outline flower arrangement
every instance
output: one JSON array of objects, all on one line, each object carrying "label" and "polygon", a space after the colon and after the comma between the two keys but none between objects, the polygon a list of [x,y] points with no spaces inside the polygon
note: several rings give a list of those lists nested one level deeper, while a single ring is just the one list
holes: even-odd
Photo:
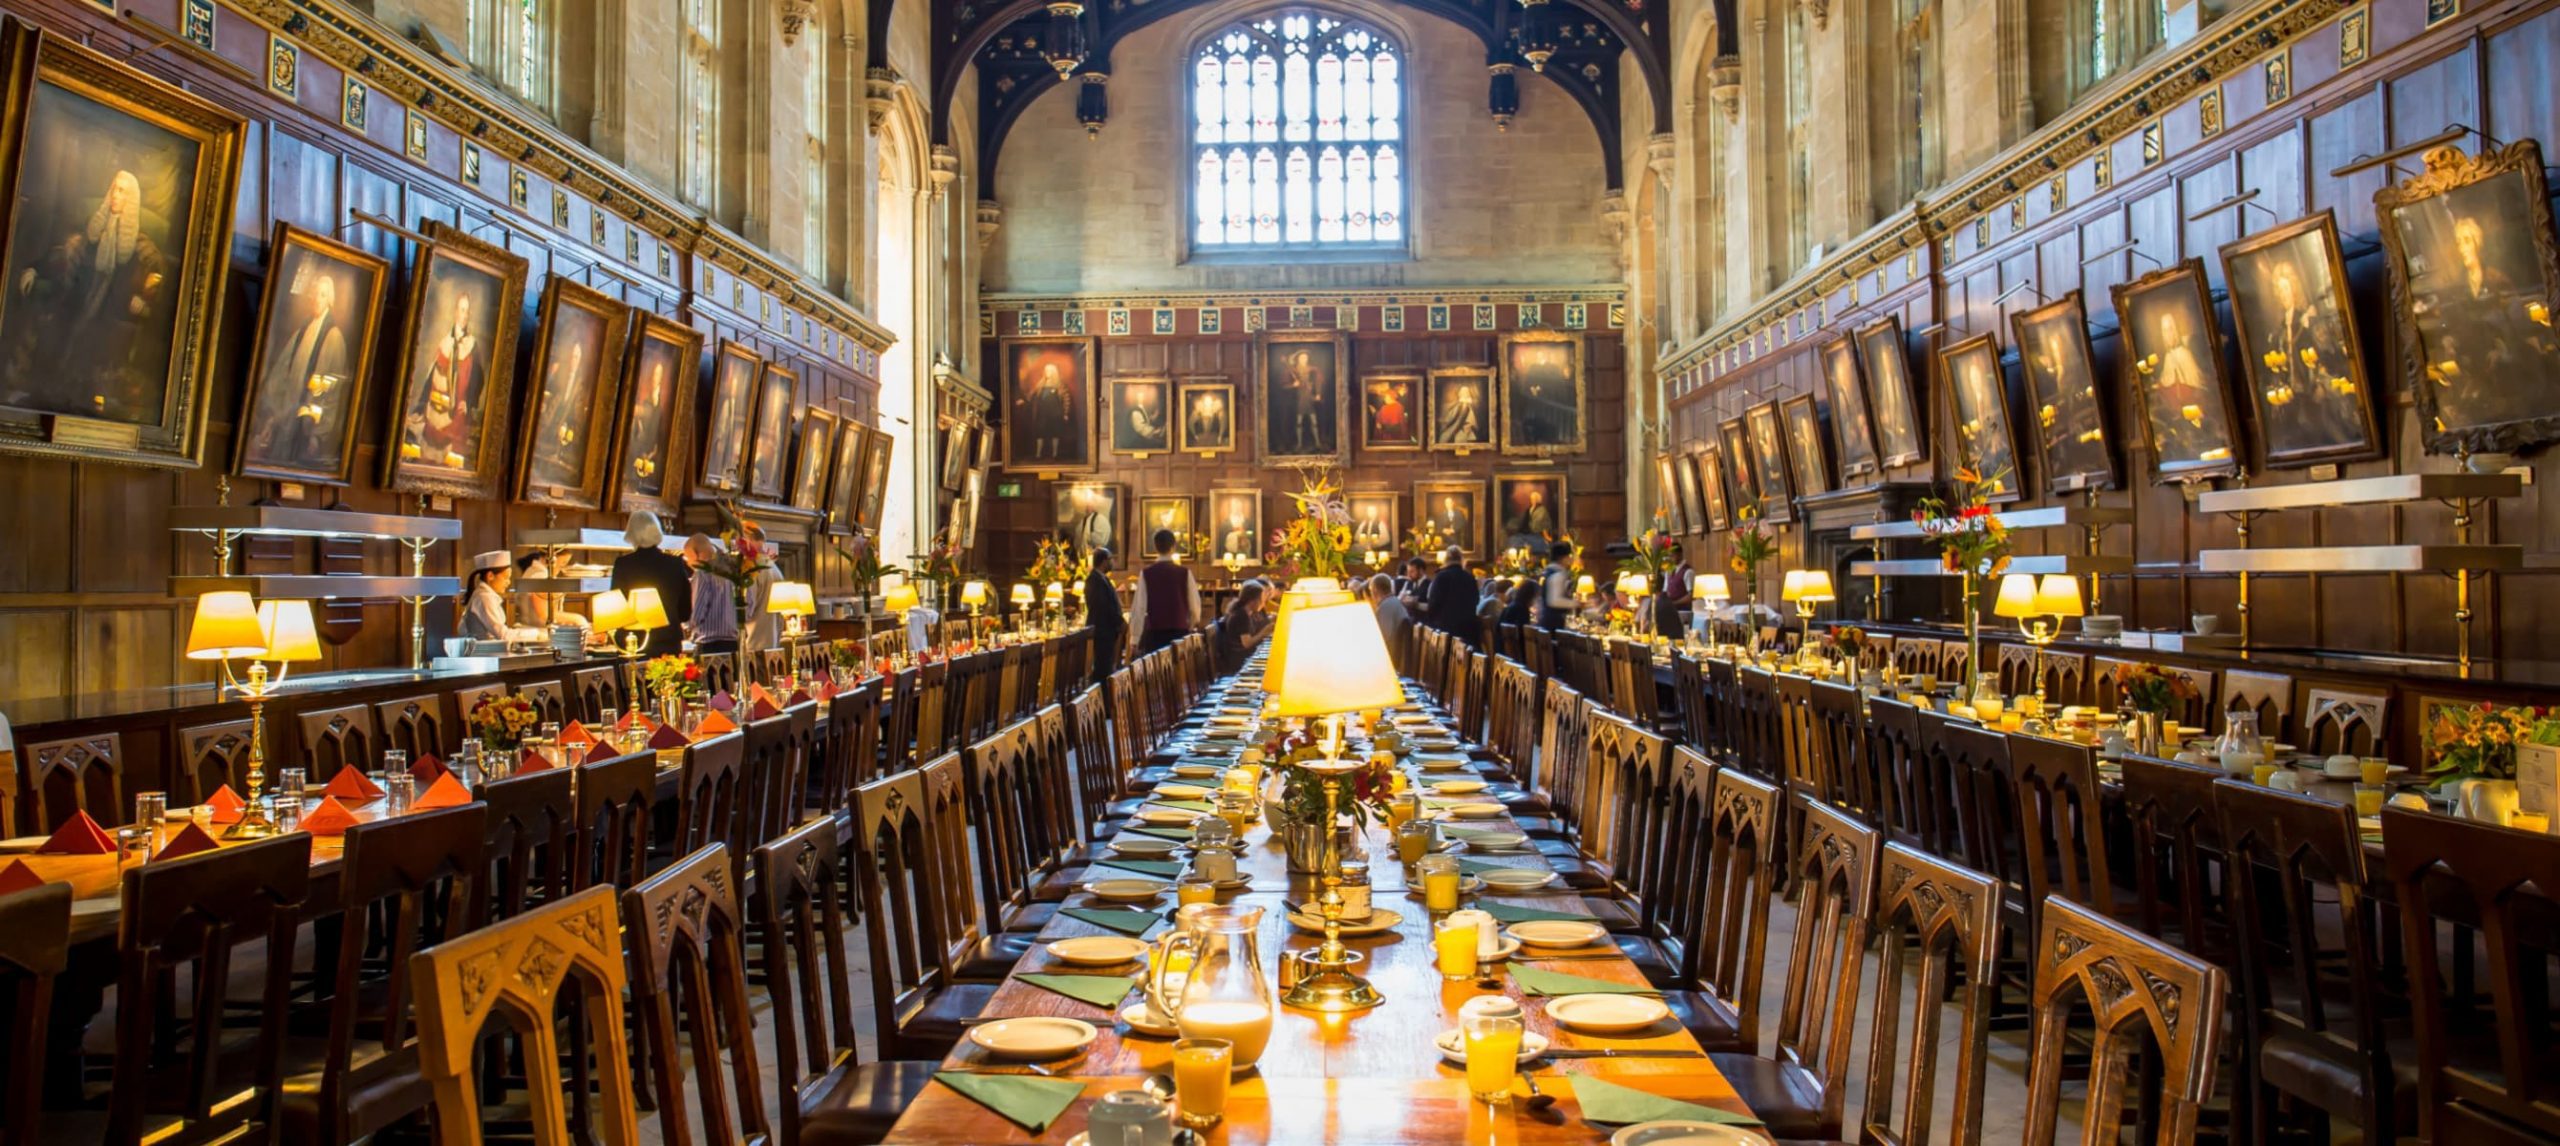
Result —
[{"label": "flower arrangement", "polygon": [[1831,631],[1831,642],[1841,653],[1844,657],[1853,660],[1861,659],[1868,645],[1868,638],[1861,628],[1853,626],[1838,626]]},{"label": "flower arrangement", "polygon": [[961,552],[949,537],[937,534],[925,553],[912,556],[917,565],[911,575],[917,580],[942,585],[956,585],[965,579],[960,561]]},{"label": "flower arrangement", "polygon": [[702,667],[691,656],[669,654],[653,658],[643,666],[644,680],[650,692],[664,700],[681,700],[701,695],[704,687]]},{"label": "flower arrangement", "polygon": [[475,736],[481,740],[486,748],[511,753],[519,748],[524,738],[535,730],[543,720],[542,713],[525,697],[519,694],[501,694],[484,697],[472,707],[467,720]]},{"label": "flower arrangement", "polygon": [[1746,504],[1737,509],[1732,533],[1728,567],[1743,579],[1747,600],[1756,604],[1760,578],[1759,567],[1776,555],[1775,534],[1762,524],[1761,514],[1757,506]]},{"label": "flower arrangement", "polygon": [[2198,695],[2197,689],[2187,677],[2144,662],[2123,673],[2118,682],[2119,691],[2137,711],[2152,714],[2167,714],[2175,704],[2194,701]]},{"label": "flower arrangement", "polygon": [[1534,578],[1544,566],[1544,554],[1539,553],[1526,546],[1520,546],[1502,551],[1493,562],[1493,569],[1497,574],[1517,578]]},{"label": "flower arrangement", "polygon": [[1091,564],[1089,556],[1081,554],[1073,543],[1062,539],[1049,538],[1039,541],[1033,562],[1026,573],[1026,580],[1036,585],[1057,583],[1079,588],[1090,572]]},{"label": "flower arrangement", "polygon": [[2471,779],[2511,780],[2516,777],[2520,744],[2560,745],[2560,708],[2540,709],[2530,706],[2500,706],[2482,702],[2474,704],[2445,703],[2432,707],[2424,731],[2428,778],[2432,781]]},{"label": "flower arrangement", "polygon": [[1270,563],[1290,570],[1294,577],[1347,578],[1355,554],[1350,513],[1339,493],[1339,482],[1329,467],[1305,467],[1301,469],[1302,490],[1288,494],[1300,515],[1274,531]]},{"label": "flower arrangement", "polygon": [[[1323,758],[1322,737],[1311,727],[1285,733],[1264,748],[1280,781],[1280,805],[1290,823],[1315,824],[1325,819],[1324,775],[1306,764]],[[1356,830],[1365,830],[1374,816],[1382,816],[1393,790],[1393,755],[1381,751],[1369,754],[1358,769],[1345,776],[1335,811],[1350,818]]]},{"label": "flower arrangement", "polygon": [[1644,532],[1629,540],[1633,555],[1620,561],[1617,571],[1644,573],[1655,587],[1661,586],[1665,577],[1679,566],[1683,558],[1678,538],[1667,530],[1665,517],[1658,510],[1653,517],[1653,523]]},{"label": "flower arrangement", "polygon": [[1987,498],[2005,489],[2005,473],[1984,474],[1968,466],[1957,468],[1955,485],[1944,493],[1921,498],[1913,512],[1914,523],[1938,545],[1944,568],[1961,576],[1961,604],[1967,637],[1968,662],[1978,673],[1982,664],[1979,629],[1982,599],[1992,584],[1991,579],[2006,571],[2011,562],[2013,543],[2008,529],[1993,512]]},{"label": "flower arrangement", "polygon": [[849,541],[829,537],[830,545],[849,562],[849,579],[855,595],[866,602],[881,593],[881,582],[887,577],[907,573],[902,567],[885,563],[879,559],[877,539],[869,528],[857,526]]}]

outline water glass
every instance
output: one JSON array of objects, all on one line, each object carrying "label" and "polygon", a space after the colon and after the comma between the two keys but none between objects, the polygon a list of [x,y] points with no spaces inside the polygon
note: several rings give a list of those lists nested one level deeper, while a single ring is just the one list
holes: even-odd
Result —
[{"label": "water glass", "polygon": [[542,741],[546,743],[556,742],[563,731],[561,724],[557,722],[543,722],[538,726],[537,734]]},{"label": "water glass", "polygon": [[161,791],[149,791],[135,793],[135,806],[134,825],[157,831],[165,821],[167,810],[167,794]]},{"label": "water glass", "polygon": [[1497,1013],[1471,1013],[1462,1015],[1461,1026],[1469,1090],[1478,1100],[1497,1106],[1509,1103],[1522,1037],[1522,1022],[1516,1015]]},{"label": "water glass", "polygon": [[151,859],[156,845],[156,832],[151,828],[137,824],[118,828],[115,832],[119,867],[141,864]]},{"label": "water glass", "polygon": [[620,718],[620,709],[613,706],[603,706],[600,710],[600,724],[609,730],[619,724]]},{"label": "water glass", "polygon": [[289,802],[298,809],[306,787],[306,771],[300,768],[286,768],[277,770],[272,792],[279,807]]},{"label": "water glass", "polygon": [[408,775],[410,768],[408,753],[404,750],[395,749],[385,749],[381,754],[381,763],[380,776],[377,780],[378,784],[387,784],[390,777]]},{"label": "water glass", "polygon": [[1183,1125],[1204,1130],[1221,1122],[1231,1080],[1234,1046],[1231,1040],[1219,1038],[1182,1038],[1173,1044],[1173,1068],[1179,1117]]},{"label": "water glass", "polygon": [[2360,779],[2364,785],[2379,788],[2386,782],[2390,765],[2389,759],[2382,757],[2366,757],[2359,760]]},{"label": "water glass", "polygon": [[387,772],[382,782],[385,790],[386,810],[393,815],[404,813],[414,805],[416,778],[406,770]]}]

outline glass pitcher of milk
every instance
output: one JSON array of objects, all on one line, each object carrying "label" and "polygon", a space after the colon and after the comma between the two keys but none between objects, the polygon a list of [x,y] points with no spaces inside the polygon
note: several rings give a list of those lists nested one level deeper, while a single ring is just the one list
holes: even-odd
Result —
[{"label": "glass pitcher of milk", "polygon": [[[1253,1064],[1268,1044],[1273,1025],[1275,1003],[1259,957],[1258,936],[1264,910],[1258,907],[1197,905],[1178,916],[1178,925],[1157,940],[1158,957],[1152,960],[1146,991],[1155,1008],[1172,1019],[1184,1038],[1223,1038],[1233,1042],[1235,1068]],[[1185,961],[1188,971],[1177,978],[1167,970]]]}]

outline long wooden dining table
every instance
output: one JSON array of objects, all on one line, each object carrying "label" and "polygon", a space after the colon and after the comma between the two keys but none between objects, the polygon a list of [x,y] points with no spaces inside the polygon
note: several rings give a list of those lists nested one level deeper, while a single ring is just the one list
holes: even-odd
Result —
[{"label": "long wooden dining table", "polygon": [[[1382,934],[1343,939],[1364,961],[1356,968],[1386,996],[1382,1006],[1347,1014],[1320,1014],[1276,1005],[1271,1041],[1257,1063],[1235,1076],[1222,1121],[1203,1141],[1230,1144],[1590,1143],[1607,1141],[1613,1128],[1584,1120],[1573,1090],[1574,1079],[1595,1078],[1747,1117],[1751,1113],[1689,1033],[1670,1019],[1630,1035],[1597,1036],[1564,1029],[1546,1014],[1545,999],[1522,992],[1504,964],[1487,965],[1477,979],[1449,982],[1437,970],[1419,885],[1408,885],[1382,821],[1358,837],[1373,874],[1374,908],[1398,914],[1398,924]],[[1108,1011],[1021,980],[1025,973],[1109,973],[1114,969],[1068,966],[1044,949],[1051,940],[1115,933],[1060,912],[982,1012],[982,1019],[1062,1015],[1094,1024],[1097,1038],[1073,1058],[1041,1064],[1048,1073],[1082,1082],[1085,1090],[1059,1119],[1037,1135],[939,1082],[929,1084],[885,1141],[912,1144],[1066,1143],[1085,1130],[1088,1107],[1109,1092],[1142,1087],[1148,1076],[1170,1070],[1172,1038],[1138,1034]],[[1506,994],[1523,1005],[1523,1028],[1570,1052],[1639,1051],[1643,1057],[1540,1059],[1522,1068],[1555,1103],[1541,1112],[1528,1109],[1526,1087],[1515,1080],[1513,1102],[1497,1107],[1471,1098],[1463,1069],[1445,1062],[1434,1040],[1457,1025],[1460,1008],[1472,997]],[[1316,891],[1308,877],[1290,875],[1284,850],[1264,823],[1247,831],[1238,866],[1251,885],[1221,901],[1262,910],[1259,954],[1270,977],[1281,951],[1318,947],[1322,935],[1292,926],[1286,906],[1310,901]],[[1586,948],[1557,951],[1525,949],[1510,964],[1633,985],[1646,982],[1637,968],[1606,940]],[[1024,1064],[992,1058],[964,1037],[941,1063],[944,1071],[1030,1073]],[[1545,890],[1519,895],[1476,895],[1469,898],[1587,915],[1588,905],[1570,891]],[[1498,866],[1552,870],[1534,849],[1497,853],[1459,849],[1464,859]],[[1448,823],[1462,829],[1516,829],[1508,815]],[[1112,907],[1080,889],[1064,907]],[[1135,961],[1116,969],[1140,989],[1144,968]],[[1203,754],[1232,752],[1236,741],[1198,743]],[[1095,866],[1094,879],[1130,873]],[[1153,907],[1172,914],[1170,895]],[[1456,776],[1475,777],[1473,761]]]}]

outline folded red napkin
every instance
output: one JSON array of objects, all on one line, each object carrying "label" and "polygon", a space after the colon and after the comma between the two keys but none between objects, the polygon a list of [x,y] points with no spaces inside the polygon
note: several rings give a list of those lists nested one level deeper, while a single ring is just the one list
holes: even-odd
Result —
[{"label": "folded red napkin", "polygon": [[749,698],[752,703],[772,706],[778,709],[781,705],[769,691],[760,683],[755,683],[750,686]]},{"label": "folded red napkin", "polygon": [[217,849],[218,843],[199,826],[190,823],[165,844],[154,858],[155,861],[179,858]]},{"label": "folded red napkin", "polygon": [[572,721],[559,737],[559,742],[564,745],[580,745],[593,743],[596,737],[584,728],[581,722]]},{"label": "folded red napkin", "polygon": [[814,697],[804,688],[793,692],[787,700],[786,707],[809,703]]},{"label": "folded red napkin", "polygon": [[528,747],[520,751],[517,774],[526,774],[550,769],[554,766],[547,756],[535,749]]},{"label": "folded red napkin", "polygon": [[449,774],[450,770],[433,755],[424,755],[414,762],[409,772],[420,784],[431,784],[438,778]]},{"label": "folded red napkin", "polygon": [[648,747],[657,750],[671,750],[685,748],[691,742],[683,733],[671,725],[661,724],[648,740]]},{"label": "folded red napkin", "polygon": [[356,816],[333,795],[324,798],[316,808],[303,816],[299,822],[300,829],[316,836],[341,836],[349,828],[360,822]]},{"label": "folded red napkin", "polygon": [[46,882],[22,861],[13,861],[5,868],[0,868],[0,897],[42,886]]},{"label": "folded red napkin", "polygon": [[590,749],[586,755],[583,762],[587,764],[594,764],[613,759],[622,754],[614,745],[608,742],[598,741]]},{"label": "folded red napkin", "polygon": [[96,855],[111,854],[116,850],[113,841],[85,811],[75,811],[73,817],[62,825],[35,853],[41,855]]},{"label": "folded red napkin", "polygon": [[364,775],[356,766],[350,764],[343,766],[329,782],[324,790],[325,795],[344,801],[363,802],[382,798],[384,794],[381,788]]},{"label": "folded red napkin", "polygon": [[429,810],[461,806],[470,802],[472,798],[470,794],[455,776],[447,772],[432,783],[412,804],[412,810]]},{"label": "folded red napkin", "polygon": [[225,783],[205,802],[211,810],[211,820],[216,823],[236,823],[241,819],[245,808],[245,802]]},{"label": "folded red napkin", "polygon": [[707,704],[712,710],[725,712],[735,709],[736,702],[729,692],[723,690],[712,697]]},{"label": "folded red napkin", "polygon": [[726,714],[714,709],[697,727],[697,734],[705,737],[725,734],[737,731],[739,726]]},{"label": "folded red napkin", "polygon": [[749,707],[749,719],[758,721],[771,719],[779,715],[782,710],[768,697],[761,696],[753,699]]}]

